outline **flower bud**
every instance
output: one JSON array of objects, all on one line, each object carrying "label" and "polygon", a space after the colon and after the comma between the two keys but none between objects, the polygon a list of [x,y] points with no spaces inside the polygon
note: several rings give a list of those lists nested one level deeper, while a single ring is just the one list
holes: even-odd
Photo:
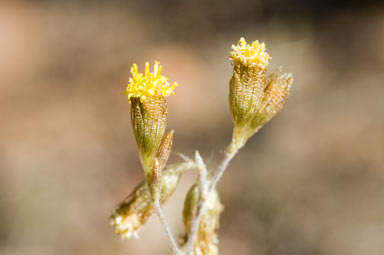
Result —
[{"label": "flower bud", "polygon": [[174,130],[171,131],[165,135],[159,148],[157,152],[156,157],[159,161],[159,165],[160,169],[163,169],[168,161],[171,151],[173,143],[173,138]]},{"label": "flower bud", "polygon": [[[143,180],[123,202],[118,205],[111,217],[111,225],[115,227],[115,232],[123,238],[138,237],[137,230],[146,223],[149,218],[155,211],[154,203],[147,182]],[[160,195],[160,203],[163,204],[168,200],[175,190],[181,176],[183,170],[190,167],[190,163],[182,163],[168,166],[165,168],[161,176]]]},{"label": "flower bud", "polygon": [[[218,240],[216,231],[219,227],[220,214],[223,210],[223,207],[219,199],[218,192],[215,190],[209,194],[206,202],[207,206],[201,218],[196,240],[195,241],[193,251],[194,249],[194,254],[205,255],[218,255]],[[188,240],[188,234],[190,230],[192,220],[195,216],[197,204],[199,197],[199,190],[198,185],[194,184],[191,188],[187,194],[186,199],[184,204],[183,215],[184,225],[187,233],[184,237],[184,246]]]},{"label": "flower bud", "polygon": [[164,137],[156,155],[154,162],[153,169],[151,175],[147,176],[147,181],[150,188],[150,191],[152,195],[154,200],[160,199],[159,198],[160,192],[161,178],[162,172],[169,158],[171,151],[173,140],[173,135],[174,131],[172,130],[171,132],[167,133]]},{"label": "flower bud", "polygon": [[264,97],[258,112],[252,120],[250,125],[252,130],[258,130],[266,123],[276,115],[283,107],[288,97],[289,93],[290,87],[293,81],[293,78],[291,73],[280,74],[280,70],[270,75],[267,85],[264,91]]}]

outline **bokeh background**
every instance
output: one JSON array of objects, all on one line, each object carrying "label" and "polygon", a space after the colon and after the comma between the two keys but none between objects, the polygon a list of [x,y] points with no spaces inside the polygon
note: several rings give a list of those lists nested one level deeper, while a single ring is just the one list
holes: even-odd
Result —
[{"label": "bokeh background", "polygon": [[[225,207],[219,235],[221,255],[381,255],[384,251],[384,8],[380,1],[285,0],[189,1],[164,0],[120,1],[2,1],[0,6],[0,254],[80,254],[84,255],[121,254],[170,254],[170,247],[157,219],[153,217],[141,231],[139,240],[121,241],[112,231],[108,218],[116,204],[124,198],[143,177],[129,117],[129,105],[122,93],[128,80],[130,67],[135,61],[142,70],[145,61],[160,60],[170,81],[179,81],[175,96],[169,98],[168,128],[175,129],[174,151],[192,156],[197,148],[211,167],[215,167],[230,140],[232,125],[228,104],[228,83],[232,70],[228,59],[230,46],[243,36],[250,41],[258,39],[265,42],[272,58],[270,70],[283,66],[285,71],[292,72],[295,79],[290,98],[282,112],[253,137],[233,161],[218,187]],[[166,206],[165,212],[175,233],[183,233],[181,213],[185,193],[195,180],[195,171],[189,171],[184,176],[175,194]],[[174,154],[170,161],[179,162],[180,158]]]}]

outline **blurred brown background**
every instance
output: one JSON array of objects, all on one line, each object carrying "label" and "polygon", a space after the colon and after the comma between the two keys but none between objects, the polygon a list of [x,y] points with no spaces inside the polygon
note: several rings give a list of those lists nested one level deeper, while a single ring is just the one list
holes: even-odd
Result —
[{"label": "blurred brown background", "polygon": [[[169,98],[168,128],[176,129],[174,151],[191,156],[197,148],[211,167],[216,165],[230,139],[232,124],[227,102],[228,86],[232,68],[228,60],[230,46],[243,36],[250,41],[258,39],[265,42],[272,58],[270,71],[282,65],[285,71],[293,72],[295,79],[290,98],[283,111],[256,135],[233,161],[219,186],[225,209],[219,234],[221,255],[378,255],[384,253],[384,8],[380,2],[368,1],[295,0],[181,1],[170,0],[118,1],[58,1],[0,1],[0,254],[93,254],[170,254],[170,249],[157,218],[153,217],[140,233],[140,240],[120,241],[109,225],[108,217],[116,204],[128,194],[143,177],[129,118],[129,105],[122,93],[128,80],[130,67],[135,61],[142,71],[145,60],[160,60],[170,81],[179,81],[175,96]],[[175,194],[164,209],[175,233],[182,233],[181,212],[184,195],[197,176],[191,171],[186,173]],[[182,160],[173,154],[171,162]]]}]

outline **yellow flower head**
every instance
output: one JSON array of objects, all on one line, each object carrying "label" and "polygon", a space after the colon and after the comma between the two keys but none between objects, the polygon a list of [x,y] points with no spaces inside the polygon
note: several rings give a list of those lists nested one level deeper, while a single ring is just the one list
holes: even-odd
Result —
[{"label": "yellow flower head", "polygon": [[232,45],[232,50],[230,53],[234,64],[242,64],[246,66],[258,66],[262,68],[266,68],[268,64],[268,60],[272,58],[269,55],[266,51],[265,43],[260,43],[257,40],[248,45],[246,41],[243,37],[239,40],[237,45]]},{"label": "yellow flower head", "polygon": [[166,77],[161,75],[162,67],[158,61],[155,61],[153,72],[152,74],[149,70],[149,64],[147,61],[145,64],[145,73],[143,74],[138,72],[138,68],[136,64],[133,64],[131,71],[132,76],[129,80],[126,90],[122,93],[128,96],[128,100],[132,97],[139,97],[141,102],[147,98],[156,97],[165,97],[174,94],[173,90],[179,85],[174,82],[171,86]]}]

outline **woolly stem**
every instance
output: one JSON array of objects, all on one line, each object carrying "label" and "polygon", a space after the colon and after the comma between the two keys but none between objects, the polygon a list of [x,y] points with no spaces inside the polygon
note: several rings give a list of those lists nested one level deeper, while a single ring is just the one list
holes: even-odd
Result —
[{"label": "woolly stem", "polygon": [[181,255],[179,246],[178,245],[175,240],[171,230],[168,223],[167,224],[167,220],[166,220],[158,199],[156,200],[155,200],[154,204],[161,223],[171,244],[174,254],[179,255]]}]

